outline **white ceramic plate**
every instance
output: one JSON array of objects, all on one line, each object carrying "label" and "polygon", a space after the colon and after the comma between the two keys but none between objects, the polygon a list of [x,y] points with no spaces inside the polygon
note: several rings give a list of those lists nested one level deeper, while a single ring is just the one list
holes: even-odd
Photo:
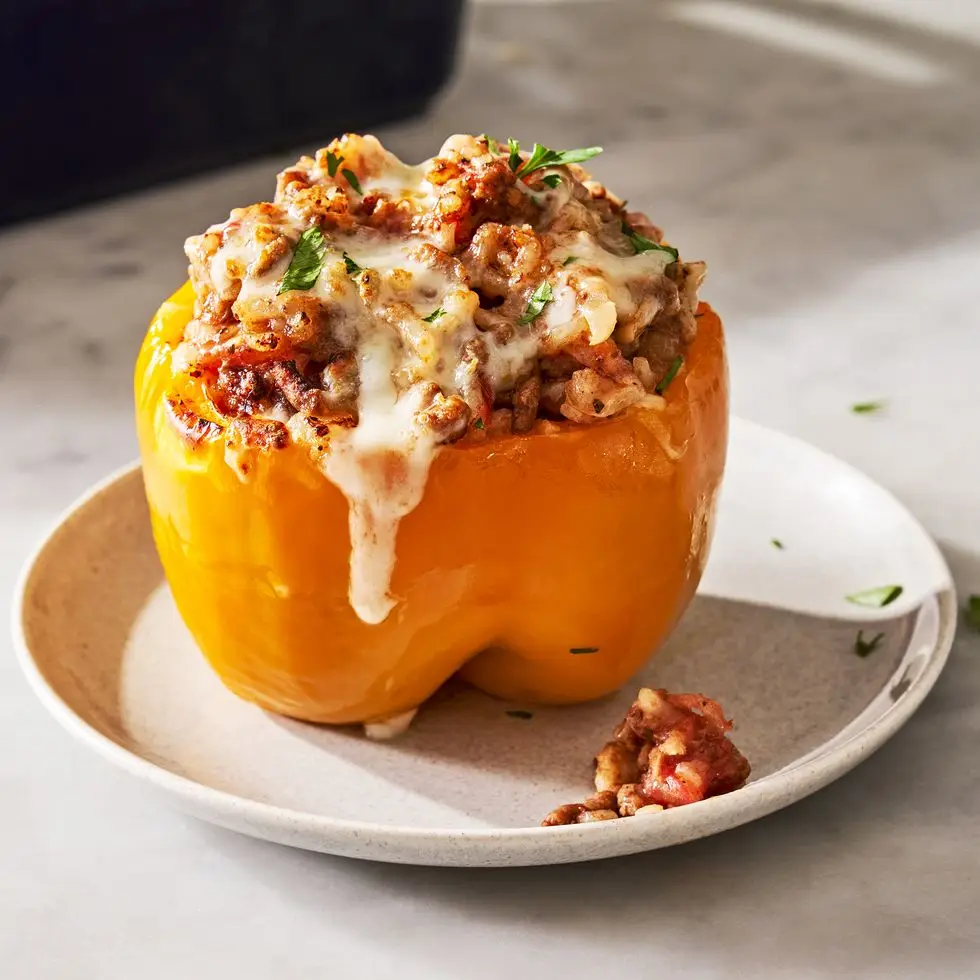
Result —
[{"label": "white ceramic plate", "polygon": [[[468,689],[448,687],[422,710],[409,734],[391,743],[370,742],[354,729],[326,729],[274,717],[233,697],[212,675],[177,616],[153,550],[139,470],[133,467],[108,479],[74,507],[45,541],[26,570],[14,613],[14,628],[24,669],[41,700],[70,733],[196,815],[228,828],[289,845],[360,858],[419,864],[477,866],[529,865],[578,861],[653,849],[716,833],[772,812],[822,787],[874,752],[909,718],[935,681],[949,652],[957,611],[949,571],[925,530],[890,495],[858,472],[801,442],[736,420],[712,558],[699,596],[666,648],[630,686],[606,701],[573,708],[534,709],[530,720],[506,712],[528,706],[497,702]],[[536,825],[549,810],[590,793],[591,759],[642,683],[717,697],[736,722],[734,739],[753,764],[752,781],[738,792],[652,816],[545,830]],[[849,592],[894,583],[905,586],[901,598],[885,609],[864,609],[844,601]],[[885,642],[864,660],[853,653],[858,628],[887,634]]]}]

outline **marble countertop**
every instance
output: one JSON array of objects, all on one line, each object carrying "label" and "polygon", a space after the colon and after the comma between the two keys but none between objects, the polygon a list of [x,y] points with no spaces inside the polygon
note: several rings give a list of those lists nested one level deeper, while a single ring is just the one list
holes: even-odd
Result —
[{"label": "marble countertop", "polygon": [[[735,412],[807,439],[863,468],[903,500],[940,541],[962,593],[980,592],[980,328],[980,20],[955,3],[913,4],[886,0],[652,3],[643,0],[475,4],[456,80],[428,117],[378,133],[409,159],[428,155],[449,131],[484,131],[558,146],[605,145],[594,170],[712,267],[706,292],[728,322]],[[0,638],[0,972],[13,980],[171,980],[175,977],[300,978],[335,975],[426,980],[518,976],[865,977],[967,977],[980,957],[980,791],[975,750],[980,731],[980,636],[961,631],[946,672],[918,714],[886,747],[840,782],[786,811],[718,837],[633,859],[559,868],[472,872],[369,865],[293,851],[235,836],[169,810],[65,736],[36,703]],[[236,205],[267,196],[284,156],[0,232],[0,451],[0,592],[7,596],[25,553],[56,514],[88,485],[135,455],[130,402],[131,365],[147,319],[185,272],[180,243]],[[881,397],[887,408],[872,416],[853,416],[849,404]]]}]

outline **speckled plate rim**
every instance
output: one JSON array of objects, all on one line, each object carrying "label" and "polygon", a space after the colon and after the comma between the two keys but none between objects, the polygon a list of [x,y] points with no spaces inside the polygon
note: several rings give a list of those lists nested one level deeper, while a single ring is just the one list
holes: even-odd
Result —
[{"label": "speckled plate rim", "polygon": [[[884,713],[860,726],[856,718],[838,735],[807,756],[735,792],[645,818],[552,828],[453,829],[402,827],[322,816],[241,797],[183,777],[125,748],[91,726],[72,709],[49,684],[30,652],[25,630],[25,608],[39,560],[66,525],[80,518],[93,500],[139,469],[139,463],[131,463],[112,473],[85,493],[63,513],[27,560],[16,586],[12,610],[12,630],[16,655],[28,681],[40,701],[66,731],[112,763],[172,798],[186,811],[209,822],[254,837],[309,850],[362,859],[419,865],[482,867],[529,866],[568,863],[626,855],[687,842],[748,823],[810,795],[851,770],[889,740],[916,711],[940,675],[952,647],[958,616],[957,596],[951,584],[925,600],[916,620],[933,604],[937,620],[930,648],[902,694]],[[793,444],[797,451],[818,455],[871,484],[870,478],[842,461],[794,437],[735,418],[732,423],[765,431],[767,436]],[[909,520],[944,569],[945,562],[928,532],[909,514]]]}]

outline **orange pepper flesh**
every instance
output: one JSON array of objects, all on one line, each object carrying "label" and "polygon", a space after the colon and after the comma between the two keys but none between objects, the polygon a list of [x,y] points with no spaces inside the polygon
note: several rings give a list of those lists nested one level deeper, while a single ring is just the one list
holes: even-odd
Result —
[{"label": "orange pepper flesh", "polygon": [[277,713],[320,723],[378,722],[418,706],[455,672],[489,694],[528,703],[575,703],[602,696],[623,684],[665,639],[692,597],[707,557],[716,494],[722,477],[727,439],[727,371],[721,322],[705,303],[700,306],[699,328],[661,410],[640,408],[592,425],[562,424],[561,431],[462,441],[440,449],[433,461],[422,502],[400,522],[391,591],[400,601],[380,625],[365,625],[348,605],[350,543],[347,499],[326,478],[301,444],[254,455],[245,481],[225,462],[222,438],[190,446],[167,419],[163,395],[175,391],[203,411],[198,383],[173,371],[170,354],[192,314],[193,293],[187,284],[162,306],[148,332],[136,369],[137,426],[155,542],[178,609],[195,640],[226,685],[237,694]]}]

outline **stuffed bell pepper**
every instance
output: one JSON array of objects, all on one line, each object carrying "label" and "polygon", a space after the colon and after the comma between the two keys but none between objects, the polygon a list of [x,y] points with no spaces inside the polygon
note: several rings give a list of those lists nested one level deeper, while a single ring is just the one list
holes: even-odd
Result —
[{"label": "stuffed bell pepper", "polygon": [[457,674],[491,695],[537,703],[572,703],[600,697],[622,685],[665,639],[695,591],[708,551],[727,438],[727,375],[721,323],[697,295],[704,264],[684,262],[659,231],[580,168],[599,148],[561,151],[456,135],[420,166],[405,165],[371,136],[347,135],[280,174],[273,201],[244,207],[186,244],[191,280],[162,305],[149,330],[135,372],[138,433],[155,540],[179,612],[207,658],[230,690],[274,712],[319,723],[365,723],[373,733],[395,732],[448,677]]}]

